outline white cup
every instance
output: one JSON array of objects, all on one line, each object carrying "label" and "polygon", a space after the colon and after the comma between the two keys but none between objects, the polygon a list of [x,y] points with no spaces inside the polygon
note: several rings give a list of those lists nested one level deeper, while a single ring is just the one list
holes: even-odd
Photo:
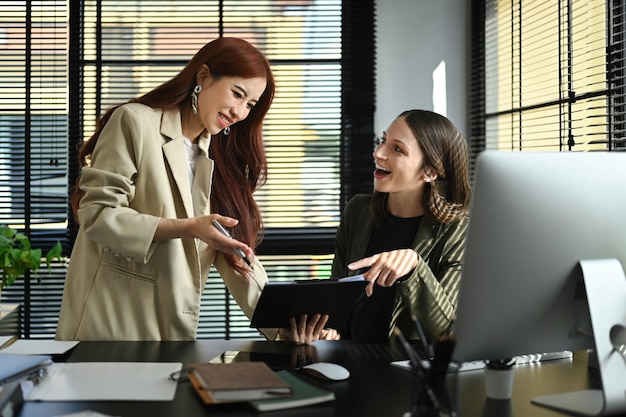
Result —
[{"label": "white cup", "polygon": [[484,369],[484,376],[486,395],[488,398],[502,400],[510,399],[512,395],[514,374],[514,361],[511,361],[505,365],[499,364],[491,367],[488,361]]}]

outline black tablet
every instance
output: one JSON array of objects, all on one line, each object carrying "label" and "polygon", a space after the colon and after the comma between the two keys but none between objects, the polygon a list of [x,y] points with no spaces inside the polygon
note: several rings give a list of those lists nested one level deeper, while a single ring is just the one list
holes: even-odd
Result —
[{"label": "black tablet", "polygon": [[289,317],[299,318],[303,314],[308,314],[309,317],[317,313],[330,315],[326,327],[331,328],[343,328],[350,312],[358,297],[365,294],[365,288],[368,282],[360,275],[337,279],[311,279],[288,281],[268,281],[265,286],[260,297],[251,321],[250,327],[259,328],[289,328]]}]

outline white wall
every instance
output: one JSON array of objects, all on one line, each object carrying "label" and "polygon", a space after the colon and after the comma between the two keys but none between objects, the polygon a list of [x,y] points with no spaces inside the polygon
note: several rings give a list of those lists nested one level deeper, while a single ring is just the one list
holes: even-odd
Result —
[{"label": "white wall", "polygon": [[[469,9],[467,0],[376,0],[377,25],[376,56],[376,93],[377,99],[375,119],[376,134],[380,134],[401,111],[416,108],[436,111],[447,116],[461,131],[467,138],[467,96],[469,44]],[[433,82],[434,73],[439,75],[438,81]]]}]

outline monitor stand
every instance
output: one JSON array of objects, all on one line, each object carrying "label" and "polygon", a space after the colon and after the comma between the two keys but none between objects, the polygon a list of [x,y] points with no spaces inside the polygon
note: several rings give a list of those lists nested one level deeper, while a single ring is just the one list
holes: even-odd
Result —
[{"label": "monitor stand", "polygon": [[599,372],[603,389],[592,389],[538,397],[532,398],[531,403],[559,411],[577,415],[590,416],[600,416],[626,412],[626,357],[612,344],[611,332],[626,326],[626,279],[621,263],[616,259],[602,259],[598,260],[583,260],[579,262],[585,287],[594,338],[595,350],[598,356]]}]

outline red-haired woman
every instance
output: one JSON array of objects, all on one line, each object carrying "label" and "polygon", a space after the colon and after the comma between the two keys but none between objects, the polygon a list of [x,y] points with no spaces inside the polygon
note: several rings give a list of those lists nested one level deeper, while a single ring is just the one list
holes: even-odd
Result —
[{"label": "red-haired woman", "polygon": [[[80,227],[69,264],[56,338],[62,340],[194,340],[197,332],[201,296],[213,264],[245,314],[251,317],[267,275],[252,250],[259,242],[262,220],[252,193],[266,181],[267,166],[262,137],[262,122],[273,100],[275,85],[269,63],[260,51],[244,40],[224,37],[205,44],[175,77],[142,96],[108,110],[99,118],[94,135],[84,144],[79,154],[82,172],[72,196],[72,205]],[[230,230],[233,240],[222,234],[214,224],[214,219]]]}]

